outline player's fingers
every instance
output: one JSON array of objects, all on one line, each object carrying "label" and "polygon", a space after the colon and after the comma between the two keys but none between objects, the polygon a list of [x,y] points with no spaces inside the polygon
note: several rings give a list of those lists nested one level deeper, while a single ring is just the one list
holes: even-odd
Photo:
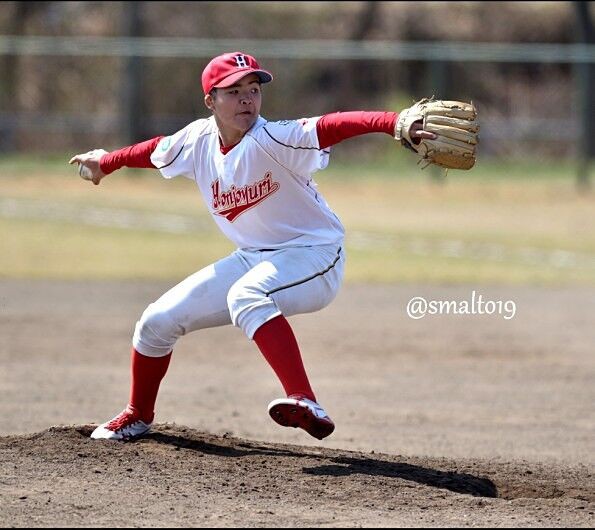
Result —
[{"label": "player's fingers", "polygon": [[89,160],[95,156],[97,150],[92,150],[85,153],[81,153],[74,156],[70,159],[69,164],[74,164],[72,163],[78,162],[80,163],[85,162]]},{"label": "player's fingers", "polygon": [[420,131],[415,135],[419,138],[424,139],[436,139],[437,137],[437,135],[433,133],[426,131]]},{"label": "player's fingers", "polygon": [[414,131],[412,128],[410,135],[412,138],[425,139],[436,139],[437,137],[434,133],[427,131],[425,131],[417,127]]}]

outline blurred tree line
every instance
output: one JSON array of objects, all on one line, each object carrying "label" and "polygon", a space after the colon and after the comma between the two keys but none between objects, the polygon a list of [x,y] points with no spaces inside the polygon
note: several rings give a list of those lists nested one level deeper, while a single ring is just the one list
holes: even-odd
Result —
[{"label": "blurred tree line", "polygon": [[[573,43],[577,41],[577,16],[572,2],[159,2],[0,2],[0,35],[110,36],[278,39],[339,39],[357,40]],[[125,139],[134,141],[175,131],[192,119],[209,115],[202,102],[200,75],[209,59],[159,58],[126,59],[117,57],[31,56],[0,55],[0,149],[29,148],[33,145],[46,150],[93,146],[116,147]],[[419,61],[265,60],[260,64],[274,73],[275,82],[265,88],[263,115],[269,119],[314,116],[337,110],[373,109],[399,110],[418,98],[436,93],[426,63]],[[508,117],[526,114],[536,125],[546,112],[550,121],[559,118],[567,127],[569,90],[573,90],[571,64],[449,63],[442,98],[470,99],[481,104],[482,112],[503,125]],[[123,105],[135,104],[134,126],[126,139],[120,114]],[[123,77],[130,68],[139,68],[141,83],[131,92],[123,93]],[[543,148],[549,154],[568,154],[569,145],[555,141]],[[494,154],[508,153],[515,145],[494,146]]]}]

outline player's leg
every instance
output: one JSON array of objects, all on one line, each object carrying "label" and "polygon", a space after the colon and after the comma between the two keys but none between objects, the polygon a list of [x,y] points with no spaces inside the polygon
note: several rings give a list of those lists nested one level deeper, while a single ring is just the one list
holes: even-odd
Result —
[{"label": "player's leg", "polygon": [[129,403],[123,412],[111,420],[99,426],[92,434],[92,438],[127,439],[138,437],[149,430],[154,417],[154,409],[160,384],[167,371],[174,346],[179,337],[195,330],[231,324],[231,320],[227,303],[227,295],[231,285],[248,270],[248,266],[240,256],[235,253],[201,270],[187,278],[160,297],[157,301],[149,305],[136,325],[131,358],[131,383]]},{"label": "player's leg", "polygon": [[247,336],[253,339],[281,382],[288,397],[271,403],[268,410],[275,421],[286,426],[302,427],[312,435],[320,439],[330,434],[334,428],[332,421],[317,403],[304,368],[299,347],[292,330],[285,316],[316,311],[328,305],[337,294],[343,276],[344,258],[343,251],[335,246],[292,248],[271,252],[249,253],[248,258],[253,268],[235,283],[229,292],[228,301],[233,323],[244,330]]}]

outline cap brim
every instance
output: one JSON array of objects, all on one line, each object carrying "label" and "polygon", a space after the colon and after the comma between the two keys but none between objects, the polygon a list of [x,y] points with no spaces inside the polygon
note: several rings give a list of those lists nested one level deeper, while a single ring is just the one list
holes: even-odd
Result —
[{"label": "cap brim", "polygon": [[246,69],[246,70],[235,72],[222,80],[216,85],[211,88],[225,88],[233,85],[244,77],[251,74],[255,74],[258,76],[261,83],[267,83],[273,80],[273,76],[268,72],[264,70],[250,69]]}]

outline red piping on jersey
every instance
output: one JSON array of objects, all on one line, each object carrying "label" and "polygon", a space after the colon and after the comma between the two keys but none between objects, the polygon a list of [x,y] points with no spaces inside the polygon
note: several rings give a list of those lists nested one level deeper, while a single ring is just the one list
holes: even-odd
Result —
[{"label": "red piping on jersey", "polygon": [[377,132],[382,132],[394,136],[394,130],[398,114],[394,112],[381,112],[351,111],[349,112],[338,112],[324,115],[317,122],[316,127],[319,143],[321,149],[334,145],[346,139],[363,134]]}]

